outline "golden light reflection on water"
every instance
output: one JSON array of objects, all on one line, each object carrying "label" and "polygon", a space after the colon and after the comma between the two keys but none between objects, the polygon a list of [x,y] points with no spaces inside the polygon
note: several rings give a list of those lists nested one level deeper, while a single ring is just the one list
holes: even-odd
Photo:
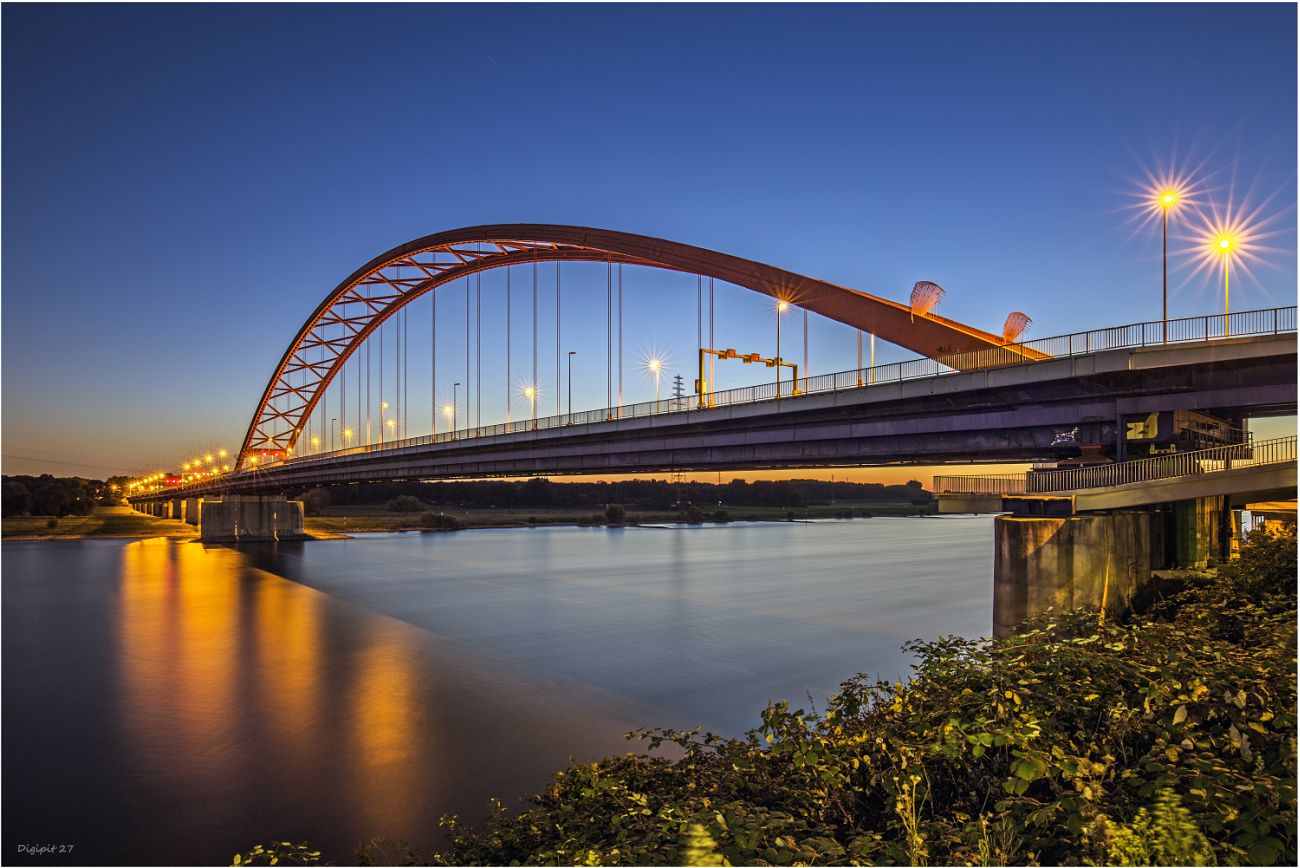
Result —
[{"label": "golden light reflection on water", "polygon": [[401,635],[411,628],[395,625],[372,637],[373,643],[361,651],[357,664],[357,681],[351,696],[353,703],[351,721],[356,737],[360,807],[370,818],[371,827],[394,822],[401,827],[416,818],[409,815],[417,807],[408,795],[423,783],[427,785],[434,768],[422,761],[424,728],[417,726],[419,719],[417,698],[414,694],[418,681],[410,643]]},{"label": "golden light reflection on water", "polygon": [[[149,540],[125,546],[118,633],[126,731],[141,738],[140,759],[165,780],[197,771],[216,782],[230,759],[232,715],[228,713],[236,685],[231,661],[238,646],[239,559],[236,553],[186,544],[159,544]],[[191,768],[181,769],[168,759],[178,746],[184,746]],[[157,740],[169,740],[168,749],[159,751]]]},{"label": "golden light reflection on water", "polygon": [[148,540],[125,546],[117,633],[124,727],[138,772],[159,793],[201,790],[207,811],[237,823],[251,783],[283,800],[289,814],[332,792],[329,802],[348,813],[349,822],[380,836],[420,825],[430,802],[438,757],[431,756],[430,673],[420,663],[421,631],[383,616],[352,609],[328,595],[251,567],[243,554],[227,548]]}]

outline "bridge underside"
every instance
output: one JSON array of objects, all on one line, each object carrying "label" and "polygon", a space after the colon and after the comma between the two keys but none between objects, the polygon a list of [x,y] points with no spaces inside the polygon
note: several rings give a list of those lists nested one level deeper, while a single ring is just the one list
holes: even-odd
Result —
[{"label": "bridge underside", "polygon": [[1017,462],[1075,457],[1085,445],[1122,449],[1124,424],[1156,411],[1197,410],[1228,418],[1296,413],[1296,337],[1286,335],[1161,348],[1123,349],[766,402],[333,457],[296,460],[189,490],[194,493],[238,493],[386,480],[570,475],[877,465]]}]

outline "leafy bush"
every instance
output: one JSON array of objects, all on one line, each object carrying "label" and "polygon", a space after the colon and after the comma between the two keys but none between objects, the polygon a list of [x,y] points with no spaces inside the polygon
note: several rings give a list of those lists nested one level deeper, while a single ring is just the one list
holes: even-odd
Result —
[{"label": "leafy bush", "polygon": [[449,530],[456,530],[460,529],[464,526],[456,517],[443,514],[436,514],[430,511],[426,511],[420,517],[419,521],[421,526],[425,528]]},{"label": "leafy bush", "polygon": [[700,507],[696,506],[690,506],[685,513],[685,520],[691,523],[702,523],[704,519],[703,513]]},{"label": "leafy bush", "polygon": [[729,521],[730,519],[729,513],[724,509],[719,509],[714,512],[712,517],[714,522],[724,523]]},{"label": "leafy bush", "polygon": [[309,865],[320,864],[320,852],[311,850],[306,842],[296,845],[286,842],[273,842],[267,845],[258,845],[246,854],[236,854],[231,866],[262,865],[275,865],[282,862],[290,864]]},{"label": "leafy bush", "polygon": [[1182,807],[1180,796],[1169,790],[1163,790],[1158,793],[1154,817],[1145,808],[1141,809],[1130,828],[1120,827],[1113,835],[1108,854],[1110,863],[1119,866],[1175,865],[1182,866],[1207,866],[1215,864],[1214,855],[1207,840],[1188,811]]},{"label": "leafy bush", "polygon": [[425,510],[425,504],[417,498],[407,495],[401,495],[389,501],[386,507],[387,511],[408,513],[417,512],[421,512]]},{"label": "leafy bush", "polygon": [[609,504],[605,511],[605,518],[611,524],[622,524],[625,517],[625,510],[623,506],[619,504]]}]

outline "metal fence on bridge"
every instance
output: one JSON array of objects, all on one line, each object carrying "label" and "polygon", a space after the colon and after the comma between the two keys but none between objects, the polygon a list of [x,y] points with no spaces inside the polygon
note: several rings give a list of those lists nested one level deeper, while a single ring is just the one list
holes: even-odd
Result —
[{"label": "metal fence on bridge", "polygon": [[[1141,323],[1048,338],[937,358],[924,358],[799,379],[797,383],[799,395],[830,393],[902,381],[1029,362],[1048,358],[1090,354],[1097,351],[1296,332],[1296,306],[1281,308]],[[479,427],[469,427],[442,433],[291,458],[286,461],[297,465],[396,449],[658,415],[697,412],[702,409],[752,404],[798,397],[790,380],[778,384],[774,382],[714,393],[687,396]],[[258,464],[257,470],[284,462]]]},{"label": "metal fence on bridge", "polygon": [[1034,470],[1021,474],[1001,474],[933,477],[933,493],[998,494],[1011,495],[1056,493],[1109,487],[1132,483],[1169,479],[1255,466],[1297,462],[1297,436],[1290,436],[1265,441],[1236,444],[1195,451],[1133,460],[1126,462],[1058,470]]},{"label": "metal fence on bridge", "polygon": [[1177,454],[1165,455],[1113,464],[1057,470],[1037,470],[1026,474],[1026,493],[1046,493],[1098,488],[1141,482],[1176,478],[1212,472],[1270,464],[1295,463],[1297,459],[1297,436],[1291,436],[1266,441],[1237,444]]},{"label": "metal fence on bridge", "polygon": [[1004,474],[969,476],[934,476],[932,492],[936,494],[949,493],[998,495],[1013,494],[1025,494],[1026,474]]}]

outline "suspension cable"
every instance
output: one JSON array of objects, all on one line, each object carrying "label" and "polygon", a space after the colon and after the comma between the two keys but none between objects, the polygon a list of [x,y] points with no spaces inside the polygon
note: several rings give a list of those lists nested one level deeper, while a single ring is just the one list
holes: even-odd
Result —
[{"label": "suspension cable", "polygon": [[620,262],[618,269],[618,383],[619,415],[621,419],[623,399],[623,374],[622,313],[622,276],[623,266]]},{"label": "suspension cable", "polygon": [[531,387],[532,391],[530,403],[533,417],[536,418],[536,407],[538,394],[538,264],[535,260],[533,266],[533,335],[532,346],[533,366]]},{"label": "suspension cable", "polygon": [[611,407],[613,402],[612,370],[612,265],[607,253],[607,404],[607,408]]},{"label": "suspension cable", "polygon": [[436,419],[438,409],[436,399],[436,288],[430,292],[431,306],[431,436],[436,437]]},{"label": "suspension cable", "polygon": [[556,395],[557,405],[556,416],[561,415],[561,392],[560,388],[561,378],[561,294],[560,261],[556,260],[556,380],[557,388]]},{"label": "suspension cable", "polygon": [[507,265],[506,270],[507,279],[506,320],[507,331],[506,350],[506,372],[507,378],[506,399],[507,403],[506,412],[506,423],[509,424],[511,419],[511,397],[510,393],[511,385],[511,267]]}]

